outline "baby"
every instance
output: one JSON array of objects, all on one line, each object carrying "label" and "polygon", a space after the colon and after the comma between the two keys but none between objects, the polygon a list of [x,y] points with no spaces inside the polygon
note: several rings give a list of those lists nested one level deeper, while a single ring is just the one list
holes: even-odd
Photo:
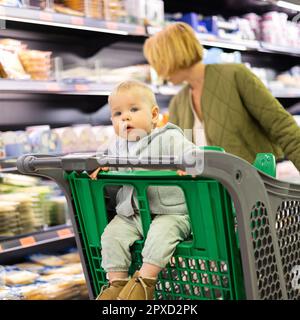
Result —
[{"label": "baby", "polygon": [[[190,234],[190,223],[183,191],[179,187],[173,186],[164,187],[150,186],[147,193],[152,220],[142,251],[143,263],[141,269],[135,273],[131,279],[128,278],[128,270],[131,263],[130,247],[137,240],[143,238],[143,231],[135,191],[132,186],[125,185],[118,191],[117,198],[116,215],[105,229],[101,237],[102,255],[102,266],[107,273],[110,284],[101,292],[97,299],[102,300],[154,300],[154,292],[158,274],[167,264],[175,251],[177,244],[187,238]],[[125,81],[117,86],[111,94],[108,101],[111,109],[111,118],[117,138],[116,148],[111,153],[116,156],[134,156],[142,159],[161,156],[181,156],[185,153],[197,147],[185,138],[181,129],[170,123],[161,128],[157,128],[159,109],[153,92],[145,84],[135,81]],[[106,171],[110,168],[99,168],[89,176],[93,179],[97,179],[98,172],[102,170]],[[178,170],[178,175],[185,175],[186,172]],[[119,170],[133,170],[129,168],[119,168]]]}]

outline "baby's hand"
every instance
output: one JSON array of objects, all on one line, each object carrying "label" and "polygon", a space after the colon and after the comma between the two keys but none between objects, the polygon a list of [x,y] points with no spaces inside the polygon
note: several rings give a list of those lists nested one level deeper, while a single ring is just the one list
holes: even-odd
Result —
[{"label": "baby's hand", "polygon": [[182,176],[183,176],[187,175],[186,171],[181,170],[177,170],[177,175]]},{"label": "baby's hand", "polygon": [[97,178],[99,171],[108,171],[109,169],[109,167],[100,167],[98,168],[89,175],[89,177],[93,180],[97,180]]},{"label": "baby's hand", "polygon": [[[177,175],[182,176],[186,176],[187,174],[187,172],[182,170],[177,170]],[[195,176],[197,175],[192,175],[193,178],[197,177]]]}]

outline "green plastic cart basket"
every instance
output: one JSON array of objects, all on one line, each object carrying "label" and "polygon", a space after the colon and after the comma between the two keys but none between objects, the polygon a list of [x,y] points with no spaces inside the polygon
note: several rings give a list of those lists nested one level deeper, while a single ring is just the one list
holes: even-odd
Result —
[{"label": "green plastic cart basket", "polygon": [[[174,254],[167,266],[160,274],[155,294],[156,299],[222,300],[229,299],[300,299],[300,185],[275,180],[275,160],[271,154],[259,154],[253,166],[237,157],[214,148],[205,148],[198,153],[197,165],[202,167],[202,173],[194,178],[190,176],[179,177],[173,169],[185,170],[188,166],[185,162],[179,165],[171,160],[161,159],[154,163],[148,164],[138,159],[124,159],[86,154],[74,154],[62,157],[39,155],[26,155],[19,158],[17,165],[19,171],[24,174],[43,176],[56,181],[64,192],[67,199],[77,245],[79,250],[88,287],[90,298],[95,299],[103,285],[107,283],[106,275],[101,266],[101,234],[113,214],[109,207],[113,192],[122,185],[132,185],[136,191],[145,237],[148,231],[151,221],[146,189],[150,186],[178,186],[184,191],[192,228],[192,236],[178,245]],[[137,170],[129,172],[115,171],[100,174],[98,180],[91,180],[87,174],[98,168],[99,164],[103,166],[118,167],[127,166],[148,169],[141,171]],[[140,267],[142,262],[141,253],[143,246],[143,238],[132,246],[132,264],[130,268],[130,274]]]}]

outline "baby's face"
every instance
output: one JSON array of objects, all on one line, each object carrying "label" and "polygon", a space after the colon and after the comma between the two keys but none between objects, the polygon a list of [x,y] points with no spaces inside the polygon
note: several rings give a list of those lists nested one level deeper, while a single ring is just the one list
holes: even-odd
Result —
[{"label": "baby's face", "polygon": [[120,92],[111,97],[110,102],[111,112],[112,116],[111,118],[115,132],[117,135],[130,141],[136,141],[149,134],[154,127],[156,125],[159,111],[157,106],[152,107],[147,103],[146,99],[142,99],[142,92],[138,92],[133,90],[130,90],[125,92]]}]

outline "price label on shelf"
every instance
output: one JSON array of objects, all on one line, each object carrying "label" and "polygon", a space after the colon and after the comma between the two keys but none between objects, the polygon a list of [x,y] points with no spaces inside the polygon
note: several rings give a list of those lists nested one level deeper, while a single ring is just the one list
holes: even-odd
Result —
[{"label": "price label on shelf", "polygon": [[57,233],[59,237],[60,238],[64,238],[72,236],[73,234],[70,229],[66,228],[67,229],[58,230]]},{"label": "price label on shelf", "polygon": [[71,17],[71,23],[75,25],[84,25],[84,19],[81,17],[77,17],[73,16],[75,17]]},{"label": "price label on shelf", "polygon": [[31,246],[35,244],[36,242],[35,238],[31,236],[27,237],[25,237],[20,239],[20,242],[23,247]]},{"label": "price label on shelf", "polygon": [[116,30],[118,29],[118,23],[116,22],[110,21],[106,21],[106,22],[105,24],[107,29]]},{"label": "price label on shelf", "polygon": [[76,84],[75,86],[74,84],[75,90],[75,91],[82,92],[90,91],[89,90],[89,86],[85,84]]},{"label": "price label on shelf", "polygon": [[51,13],[47,12],[40,12],[39,15],[40,20],[49,21],[53,21],[53,15]]}]

